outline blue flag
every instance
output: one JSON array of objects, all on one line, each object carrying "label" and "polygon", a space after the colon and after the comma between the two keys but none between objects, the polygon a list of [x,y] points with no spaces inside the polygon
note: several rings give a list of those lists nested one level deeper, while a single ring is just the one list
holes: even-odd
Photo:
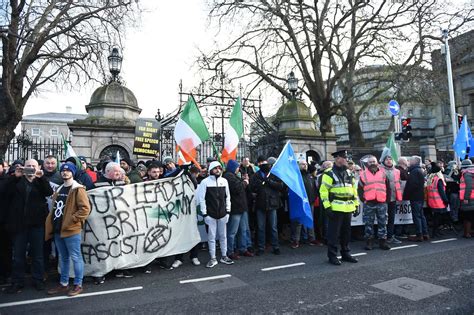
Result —
[{"label": "blue flag", "polygon": [[462,161],[468,154],[469,157],[474,156],[474,147],[472,147],[474,142],[470,128],[467,121],[467,116],[464,116],[462,123],[459,130],[455,141],[453,145],[454,150]]},{"label": "blue flag", "polygon": [[297,220],[307,228],[314,228],[311,210],[312,205],[309,204],[302,176],[298,167],[290,141],[288,141],[272,168],[270,172],[280,178],[289,188],[289,196],[290,218],[292,220]]}]

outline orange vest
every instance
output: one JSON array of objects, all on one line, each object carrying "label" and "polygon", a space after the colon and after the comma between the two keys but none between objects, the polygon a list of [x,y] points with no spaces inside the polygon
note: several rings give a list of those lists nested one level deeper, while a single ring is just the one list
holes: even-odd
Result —
[{"label": "orange vest", "polygon": [[[460,182],[460,199],[461,201],[466,200],[470,200],[474,199],[474,169],[469,169],[467,170],[462,172],[462,174]],[[471,176],[473,179],[472,184],[470,197],[466,198],[465,193],[466,189],[466,185],[464,175],[467,172],[471,174]]]},{"label": "orange vest", "polygon": [[427,188],[427,196],[428,206],[433,209],[441,209],[446,207],[439,193],[438,188],[439,177],[435,176],[433,179],[432,183]]},{"label": "orange vest", "polygon": [[398,201],[402,201],[402,194],[401,185],[400,174],[400,170],[399,170],[394,167],[393,170],[394,179],[395,185],[395,200]]},{"label": "orange vest", "polygon": [[376,201],[381,203],[386,202],[386,175],[384,171],[380,169],[374,174],[367,169],[362,172],[360,178],[363,184],[364,193],[364,197],[365,201]]}]

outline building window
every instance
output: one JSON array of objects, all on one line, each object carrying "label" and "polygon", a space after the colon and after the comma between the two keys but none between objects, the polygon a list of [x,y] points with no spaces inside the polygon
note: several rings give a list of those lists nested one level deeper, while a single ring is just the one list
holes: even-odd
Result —
[{"label": "building window", "polygon": [[40,130],[41,132],[40,128],[32,128],[31,131],[31,135],[34,136],[40,136]]},{"label": "building window", "polygon": [[59,133],[57,128],[54,128],[50,130],[50,133],[51,137],[56,137],[58,136],[58,132]]}]

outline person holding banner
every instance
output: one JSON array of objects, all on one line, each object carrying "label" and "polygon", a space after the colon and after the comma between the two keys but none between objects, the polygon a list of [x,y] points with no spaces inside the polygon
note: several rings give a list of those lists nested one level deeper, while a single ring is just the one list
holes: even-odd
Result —
[{"label": "person holding banner", "polygon": [[[64,184],[58,187],[52,198],[52,208],[45,222],[45,238],[48,240],[54,237],[54,241],[59,254],[60,276],[60,283],[54,288],[48,290],[48,294],[51,295],[67,292],[69,296],[75,296],[79,294],[83,291],[82,283],[84,270],[84,264],[81,252],[81,235],[82,227],[91,210],[91,206],[84,186],[81,185],[73,179],[76,172],[76,166],[69,162],[62,164],[60,171]],[[71,259],[73,261],[74,271],[74,287],[69,291],[69,263]]]},{"label": "person holding banner", "polygon": [[373,250],[374,226],[375,216],[377,219],[377,235],[380,249],[389,250],[390,248],[386,241],[387,237],[387,196],[387,192],[390,193],[389,186],[390,185],[385,172],[378,164],[375,156],[371,155],[367,158],[367,167],[360,173],[359,186],[360,191],[359,195],[363,203],[363,219],[365,226],[366,250]]},{"label": "person holding banner", "polygon": [[218,161],[212,161],[209,166],[209,176],[201,182],[197,199],[200,205],[204,220],[208,227],[208,242],[210,259],[206,266],[208,268],[212,268],[218,264],[216,256],[216,235],[218,234],[220,244],[220,248],[222,256],[219,262],[230,265],[234,263],[227,255],[227,235],[226,225],[229,219],[229,215],[231,210],[231,200],[229,188],[227,180],[222,177],[222,166]]},{"label": "person holding banner", "polygon": [[390,155],[386,155],[381,159],[382,167],[383,167],[389,183],[387,193],[387,210],[388,214],[387,233],[387,242],[394,244],[399,244],[402,242],[396,238],[394,234],[396,208],[397,202],[402,200],[402,192],[401,187],[400,172],[394,165],[392,157]]},{"label": "person holding banner", "polygon": [[336,265],[341,265],[341,261],[337,257],[338,243],[340,244],[342,260],[353,263],[358,263],[357,259],[350,255],[349,243],[351,232],[351,217],[359,205],[356,183],[354,176],[347,170],[347,152],[342,150],[332,153],[335,160],[333,167],[322,175],[320,190],[320,197],[328,218],[328,231],[327,235],[328,243],[328,253],[329,263]]}]

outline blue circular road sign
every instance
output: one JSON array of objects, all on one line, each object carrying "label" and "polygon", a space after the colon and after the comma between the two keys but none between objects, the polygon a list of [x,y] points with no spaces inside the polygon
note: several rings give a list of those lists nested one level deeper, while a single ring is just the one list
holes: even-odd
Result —
[{"label": "blue circular road sign", "polygon": [[394,116],[398,115],[400,110],[400,106],[396,100],[391,100],[388,105],[389,105],[389,109],[392,115]]}]

